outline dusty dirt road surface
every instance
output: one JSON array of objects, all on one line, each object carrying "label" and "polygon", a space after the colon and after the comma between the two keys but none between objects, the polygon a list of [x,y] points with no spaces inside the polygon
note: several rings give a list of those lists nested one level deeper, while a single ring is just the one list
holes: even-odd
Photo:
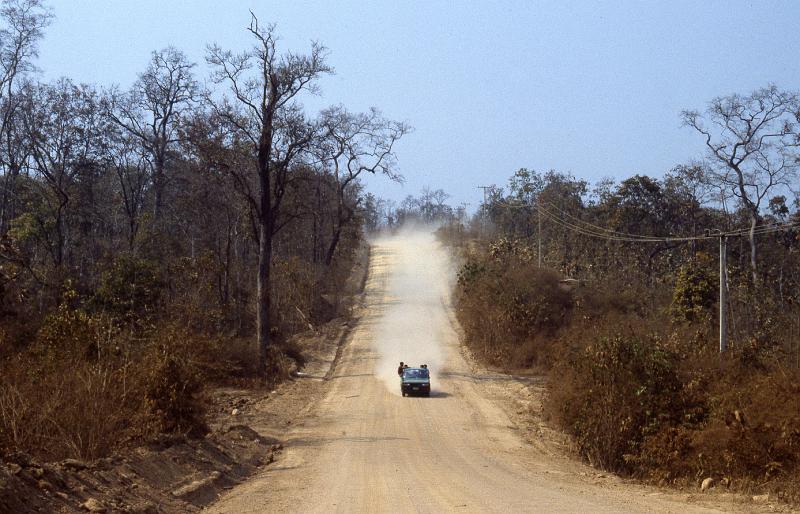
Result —
[{"label": "dusty dirt road surface", "polygon": [[[239,513],[290,512],[701,512],[743,510],[731,504],[698,503],[692,497],[629,484],[553,454],[525,440],[494,391],[504,376],[476,373],[462,355],[449,301],[452,273],[447,254],[430,234],[407,234],[374,242],[363,310],[323,395],[309,413],[289,431],[284,455],[260,475],[235,488],[209,509],[213,512]],[[427,362],[434,373],[431,398],[405,398],[400,395],[396,368],[401,359],[413,365]]]}]

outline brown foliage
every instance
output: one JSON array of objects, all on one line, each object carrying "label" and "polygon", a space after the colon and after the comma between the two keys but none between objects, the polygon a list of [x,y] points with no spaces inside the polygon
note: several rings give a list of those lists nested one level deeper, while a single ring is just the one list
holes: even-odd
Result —
[{"label": "brown foliage", "polygon": [[630,471],[625,457],[635,453],[644,437],[672,419],[681,409],[680,384],[677,374],[675,353],[670,351],[657,339],[617,335],[612,338],[602,338],[559,364],[553,377],[559,376],[559,387],[552,388],[548,403],[548,409],[561,426],[572,436],[579,452],[594,465],[617,471]]},{"label": "brown foliage", "polygon": [[[777,365],[767,372],[757,371],[732,361],[721,370],[707,370],[720,376],[715,380],[708,380],[705,396],[706,418],[700,423],[687,423],[663,429],[645,440],[634,462],[642,475],[654,480],[679,481],[704,476],[730,479],[747,490],[795,491],[800,465],[800,372]],[[796,494],[789,499],[797,501],[800,497]]]},{"label": "brown foliage", "polygon": [[[153,60],[129,91],[75,84],[67,78],[51,83],[17,81],[6,89],[17,101],[0,105],[6,133],[5,157],[0,165],[3,190],[0,200],[0,451],[20,449],[48,458],[101,456],[130,440],[144,439],[160,431],[199,435],[204,432],[203,384],[210,380],[264,385],[263,353],[269,353],[267,382],[283,380],[303,357],[289,342],[293,335],[342,314],[339,299],[361,242],[367,199],[357,175],[366,170],[394,176],[393,144],[408,128],[381,118],[376,111],[362,116],[335,109],[338,121],[372,120],[375,129],[346,135],[349,174],[339,174],[339,158],[322,155],[333,139],[322,140],[317,124],[290,100],[305,89],[316,90],[313,78],[329,71],[323,46],[314,43],[308,56],[276,54],[272,29],[260,30],[254,16],[249,31],[266,53],[246,52],[245,59],[274,64],[279,73],[261,73],[260,81],[280,87],[268,89],[269,127],[242,122],[253,105],[248,101],[200,102],[192,64],[181,51],[171,48],[153,53]],[[31,10],[19,23],[0,12],[0,24],[30,29],[27,44],[33,49],[49,16]],[[216,65],[240,65],[239,56],[210,46],[209,59]],[[211,77],[243,84],[256,76],[237,73]],[[17,71],[28,70],[32,53],[23,50]],[[268,352],[258,353],[254,339],[273,345]]]},{"label": "brown foliage", "polygon": [[79,458],[94,458],[105,454],[142,429],[136,424],[137,414],[142,410],[141,401],[135,396],[124,370],[109,370],[86,364],[78,365],[74,362],[44,371],[26,358],[5,364],[0,382],[0,453],[21,450],[44,459]]},{"label": "brown foliage", "polygon": [[71,457],[88,459],[100,457],[130,442],[149,438],[161,432],[201,435],[205,431],[201,385],[206,357],[201,344],[193,354],[190,346],[165,335],[144,343],[116,336],[107,352],[85,355],[83,348],[97,348],[97,341],[89,339],[84,332],[81,339],[73,338],[74,347],[82,351],[76,352],[67,345],[69,339],[59,338],[62,345],[49,344],[49,336],[29,350],[2,363],[0,377],[0,451],[24,451],[43,459],[57,459]]},{"label": "brown foliage", "polygon": [[515,367],[524,367],[539,363],[549,355],[546,346],[550,337],[567,319],[573,304],[570,288],[560,283],[558,275],[550,270],[536,268],[515,255],[492,256],[485,260],[471,260],[464,265],[458,277],[457,313],[472,349],[494,364]]},{"label": "brown foliage", "polygon": [[691,483],[711,475],[740,490],[777,492],[795,501],[800,465],[800,370],[792,361],[793,344],[778,337],[787,332],[783,313],[769,319],[758,338],[735,345],[723,361],[717,353],[716,337],[704,311],[691,322],[675,322],[670,309],[674,299],[667,288],[652,290],[635,281],[621,283],[614,279],[564,290],[556,273],[543,271],[508,243],[491,245],[485,255],[473,250],[460,271],[456,297],[458,313],[466,332],[466,341],[480,358],[503,367],[545,366],[551,379],[545,412],[549,419],[570,435],[577,452],[595,466],[661,483]]}]

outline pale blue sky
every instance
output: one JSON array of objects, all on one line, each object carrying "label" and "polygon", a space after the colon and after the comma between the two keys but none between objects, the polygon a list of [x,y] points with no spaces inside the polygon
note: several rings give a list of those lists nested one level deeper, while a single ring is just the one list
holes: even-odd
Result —
[{"label": "pale blue sky", "polygon": [[285,48],[304,50],[312,38],[326,44],[337,75],[322,80],[323,97],[305,101],[310,109],[341,102],[353,111],[378,106],[389,117],[408,121],[417,129],[397,147],[401,170],[407,181],[403,187],[380,180],[369,180],[370,190],[397,201],[428,186],[448,190],[454,203],[469,202],[473,210],[483,197],[478,185],[503,184],[518,167],[566,170],[593,183],[607,175],[619,179],[638,173],[659,176],[677,164],[702,155],[701,139],[679,123],[680,109],[701,108],[714,96],[753,90],[772,82],[785,89],[800,89],[800,1],[535,2],[355,1],[157,0],[49,0],[57,17],[42,43],[39,65],[47,79],[65,75],[83,83],[129,85],[146,65],[150,51],[174,44],[200,64],[198,74],[205,78],[204,46],[211,41],[236,50],[251,44],[245,29],[251,8],[263,22],[276,22]]}]

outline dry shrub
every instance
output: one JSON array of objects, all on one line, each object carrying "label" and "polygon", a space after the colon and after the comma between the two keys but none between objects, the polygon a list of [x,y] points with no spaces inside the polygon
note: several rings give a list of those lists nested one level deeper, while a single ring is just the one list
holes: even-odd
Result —
[{"label": "dry shrub", "polygon": [[145,341],[125,338],[97,318],[65,308],[49,320],[40,332],[40,337],[28,350],[0,363],[0,451],[24,451],[45,460],[69,457],[91,459],[107,455],[115,449],[134,441],[147,439],[162,431],[200,436],[205,431],[203,398],[201,388],[208,355],[201,353],[202,344],[193,345],[190,339],[161,336]]},{"label": "dry shrub", "polygon": [[315,298],[319,293],[313,267],[297,258],[292,258],[284,260],[276,260],[272,272],[272,285],[276,294],[273,296],[272,311],[274,324],[280,334],[291,334],[300,331],[307,330]]},{"label": "dry shrub", "polygon": [[305,362],[305,357],[302,350],[293,339],[273,341],[268,351],[266,371],[266,379],[258,369],[259,357],[259,348],[253,337],[228,340],[213,349],[210,354],[214,357],[216,366],[212,368],[204,365],[204,375],[218,383],[229,383],[252,387],[271,387],[289,378],[292,371],[303,366]]},{"label": "dry shrub", "polygon": [[81,309],[70,308],[69,303],[75,296],[74,291],[68,290],[61,305],[46,318],[35,339],[28,349],[0,363],[0,449],[25,451],[47,458],[69,457],[92,458],[105,454],[121,440],[131,436],[130,420],[141,407],[141,397],[137,397],[131,373],[132,368],[120,357],[117,345],[118,332],[109,318],[101,315],[92,315]]},{"label": "dry shrub", "polygon": [[[189,283],[171,306],[171,317],[154,323],[131,323],[129,304],[137,308],[134,318],[142,320],[139,290],[130,293],[119,280],[107,288],[107,296],[93,312],[91,302],[82,302],[74,291],[68,290],[59,306],[45,318],[33,341],[26,348],[0,361],[0,452],[23,451],[45,460],[71,457],[89,459],[105,456],[120,447],[148,440],[162,433],[175,433],[194,437],[206,434],[204,384],[208,382],[246,381],[248,385],[265,385],[258,369],[258,348],[252,338],[232,338],[221,335],[222,318],[217,310],[202,309],[200,300],[211,294],[198,277],[197,284]],[[302,359],[300,348],[285,340],[278,330],[268,358],[268,386],[286,379]],[[112,308],[120,297],[121,314]]]},{"label": "dry shrub", "polygon": [[114,316],[121,325],[140,331],[148,329],[153,322],[156,312],[160,310],[164,285],[160,279],[156,262],[143,259],[123,254],[116,258],[101,275],[94,299],[98,307]]},{"label": "dry shrub", "polygon": [[[624,289],[617,284],[606,283],[594,285],[590,287],[582,287],[576,290],[576,306],[580,311],[580,315],[585,319],[595,319],[600,318],[605,320],[611,316],[616,317],[621,321],[628,322],[639,319],[647,314],[647,307],[646,300],[651,293],[629,284]],[[604,322],[599,325],[609,325]]]},{"label": "dry shrub", "polygon": [[508,367],[526,367],[538,363],[548,355],[547,341],[567,320],[573,304],[571,290],[559,282],[559,276],[551,270],[540,269],[529,263],[512,256],[506,259],[473,260],[466,263],[458,274],[457,313],[466,334],[466,340],[479,355],[491,363]]},{"label": "dry shrub", "polygon": [[142,400],[125,376],[126,370],[109,368],[85,363],[65,362],[63,366],[42,368],[39,363],[25,359],[18,359],[4,367],[0,390],[0,450],[8,451],[21,450],[44,459],[59,459],[69,457],[90,459],[108,454],[112,449],[133,436],[141,429],[135,422],[142,407]]},{"label": "dry shrub", "polygon": [[[735,348],[721,361],[712,338],[688,325],[674,326],[613,313],[594,321],[595,331],[566,329],[559,335],[559,339],[571,338],[572,350],[557,362],[551,374],[551,385],[545,407],[550,418],[570,435],[578,452],[593,465],[660,483],[692,483],[705,477],[726,478],[739,490],[781,493],[787,499],[797,501],[800,479],[800,371],[795,367],[785,365],[785,355],[746,346]],[[625,329],[622,335],[606,337],[613,327]],[[661,337],[647,335],[649,331],[670,335]]]},{"label": "dry shrub", "polygon": [[[169,284],[170,298],[165,302],[163,314],[160,321],[169,320],[196,334],[208,334],[219,333],[233,323],[226,318],[220,297],[218,278],[222,272],[212,256],[208,253],[194,259],[188,258],[177,259],[171,264],[169,270]],[[242,316],[238,324],[249,325],[251,316]]]},{"label": "dry shrub", "polygon": [[709,456],[706,462],[713,472],[737,477],[751,476],[756,480],[768,481],[781,476],[796,476],[800,459],[800,373],[795,369],[789,370],[781,367],[768,373],[730,374],[723,380],[716,384],[712,395],[714,407],[711,413],[711,418],[704,431],[717,430],[716,438],[697,437],[693,443],[699,450]]},{"label": "dry shrub", "polygon": [[604,338],[575,353],[557,366],[552,376],[559,377],[559,383],[551,387],[546,409],[555,420],[571,436],[579,453],[593,465],[615,471],[631,471],[627,456],[637,453],[639,445],[645,437],[671,421],[680,410],[680,382],[678,378],[676,355],[664,347],[658,339],[618,335],[612,338]]},{"label": "dry shrub", "polygon": [[[696,423],[688,423],[662,430],[645,441],[635,462],[643,475],[657,481],[678,481],[708,476],[730,479],[745,490],[798,491],[800,464],[800,371],[777,364],[767,373],[735,362],[735,356],[723,369],[708,370],[717,376],[707,381],[706,402],[708,411],[706,419]],[[795,491],[793,500],[800,500],[800,495]]]},{"label": "dry shrub", "polygon": [[185,434],[196,438],[209,431],[204,421],[205,405],[202,399],[202,380],[198,370],[188,366],[178,358],[166,352],[160,352],[149,362],[152,366],[146,374],[144,388],[147,416],[158,432]]},{"label": "dry shrub", "polygon": [[38,320],[23,319],[19,317],[9,315],[7,316],[0,312],[0,360],[9,358],[22,349],[28,341],[34,338],[38,325]]},{"label": "dry shrub", "polygon": [[226,340],[223,344],[216,348],[219,351],[214,352],[218,359],[217,363],[225,365],[225,371],[221,373],[213,375],[211,378],[221,382],[231,380],[235,381],[240,380],[255,380],[259,375],[258,363],[259,361],[259,353],[257,345],[253,337],[244,338],[240,337]]}]

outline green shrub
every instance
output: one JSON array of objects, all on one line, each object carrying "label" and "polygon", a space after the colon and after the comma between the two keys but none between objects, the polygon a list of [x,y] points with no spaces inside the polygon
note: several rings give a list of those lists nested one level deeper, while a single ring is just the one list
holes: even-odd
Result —
[{"label": "green shrub", "polygon": [[81,307],[72,307],[71,303],[77,303],[77,293],[69,288],[65,293],[62,301],[56,309],[45,317],[35,337],[35,343],[32,350],[38,353],[44,360],[85,360],[94,361],[107,356],[115,351],[115,340],[118,334],[112,320],[100,313],[93,313]]},{"label": "green shrub", "polygon": [[674,320],[691,322],[704,319],[716,302],[719,288],[717,275],[711,271],[708,257],[702,254],[699,263],[695,262],[686,264],[679,269],[674,290],[670,312]]},{"label": "green shrub", "polygon": [[96,292],[96,300],[100,307],[117,317],[120,322],[135,329],[149,328],[152,323],[153,316],[158,312],[160,299],[164,285],[158,274],[155,263],[128,255],[123,255],[116,259],[110,268],[101,275],[99,285]]}]

